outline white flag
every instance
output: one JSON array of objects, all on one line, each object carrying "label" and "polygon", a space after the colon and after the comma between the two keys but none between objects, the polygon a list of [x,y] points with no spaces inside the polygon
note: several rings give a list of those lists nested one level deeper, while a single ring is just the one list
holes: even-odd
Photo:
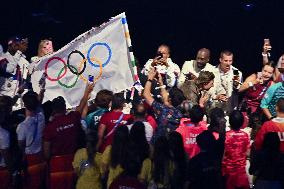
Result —
[{"label": "white flag", "polygon": [[98,91],[102,89],[107,89],[116,93],[130,88],[133,86],[134,82],[133,70],[127,40],[130,40],[126,25],[126,20],[125,13],[123,13],[98,27],[92,29],[82,34],[59,50],[51,55],[43,57],[36,63],[34,63],[35,71],[32,75],[32,80],[33,88],[37,93],[39,90],[39,82],[43,74],[46,74],[46,89],[44,101],[52,100],[58,96],[62,96],[65,98],[67,107],[74,107],[78,105],[83,95],[86,84],[89,80],[89,76],[93,76],[95,84],[95,87],[91,99],[93,99]]}]

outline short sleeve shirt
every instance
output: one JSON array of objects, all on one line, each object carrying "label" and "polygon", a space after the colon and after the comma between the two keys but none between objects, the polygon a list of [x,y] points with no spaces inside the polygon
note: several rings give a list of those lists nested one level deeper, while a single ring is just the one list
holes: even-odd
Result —
[{"label": "short sleeve shirt", "polygon": [[[100,147],[99,152],[103,152],[107,146],[112,144],[112,142],[114,134],[113,129],[115,126],[117,122],[122,114],[122,112],[111,111],[106,113],[101,117],[100,124],[102,124],[106,126],[105,135],[106,136],[103,141],[103,142]],[[118,126],[125,125],[127,124],[131,117],[132,116],[128,114],[124,114],[122,118],[122,119],[118,125]]]},{"label": "short sleeve shirt", "polygon": [[155,101],[152,103],[152,107],[156,116],[157,120],[158,126],[152,138],[151,142],[154,143],[159,136],[166,136],[170,131],[174,131],[178,126],[180,118],[182,118],[183,115],[182,114],[179,110],[173,107],[171,107],[165,106],[165,105]]},{"label": "short sleeve shirt", "polygon": [[103,114],[108,111],[108,110],[104,108],[100,108],[95,111],[91,113],[87,116],[86,121],[88,128],[93,128],[97,130],[100,120]]},{"label": "short sleeve shirt", "polygon": [[283,82],[279,82],[269,87],[264,96],[264,97],[261,102],[261,108],[268,108],[272,116],[276,116],[276,111],[275,106],[278,100],[279,99],[284,97],[284,86]]},{"label": "short sleeve shirt", "polygon": [[35,116],[28,116],[24,121],[19,124],[16,131],[17,131],[18,141],[25,141],[25,153],[28,154],[34,154],[40,152],[42,149],[42,136],[43,130],[45,126],[45,118],[43,112],[39,111]]},{"label": "short sleeve shirt", "polygon": [[280,150],[283,154],[284,152],[284,122],[282,118],[281,122],[276,121],[280,118],[275,118],[273,119],[265,122],[257,133],[255,140],[255,143],[254,143],[257,150],[261,150],[263,144],[264,138],[266,133],[271,132],[275,132],[277,133],[280,140]]},{"label": "short sleeve shirt", "polygon": [[206,125],[207,123],[202,121],[198,124],[196,125],[191,122],[190,119],[186,118],[183,118],[182,117],[180,126],[175,130],[180,133],[183,139],[184,148],[189,157],[191,158],[198,154],[200,151],[200,149],[198,145],[197,146],[196,138],[198,135],[207,129]]},{"label": "short sleeve shirt", "polygon": [[245,171],[246,161],[246,154],[250,146],[250,140],[248,134],[241,130],[237,131],[231,130],[227,132],[226,133],[225,148],[223,160],[222,164],[222,168],[223,174],[225,174],[235,172],[240,172]]},{"label": "short sleeve shirt", "polygon": [[52,143],[51,144],[51,155],[53,156],[57,155],[74,154],[78,148],[79,147],[79,143],[78,143],[82,133],[81,122],[80,124],[81,118],[81,117],[80,113],[76,111],[73,111],[67,114],[58,116],[54,118],[54,120],[49,123],[44,130],[44,132],[43,137],[44,141]]},{"label": "short sleeve shirt", "polygon": [[101,183],[101,176],[99,167],[101,159],[101,154],[97,153],[95,155],[94,161],[94,165],[92,166],[87,166],[83,168],[84,163],[87,161],[88,157],[86,148],[82,148],[82,149],[77,150],[76,154],[75,154],[73,162],[72,161],[73,168],[79,171],[79,177],[76,186],[76,188],[81,188],[96,189],[100,189],[102,188]]}]

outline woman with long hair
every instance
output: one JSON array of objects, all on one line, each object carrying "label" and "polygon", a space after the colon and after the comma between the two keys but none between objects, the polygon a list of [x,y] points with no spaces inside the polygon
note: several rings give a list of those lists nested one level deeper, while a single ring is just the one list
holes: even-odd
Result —
[{"label": "woman with long hair", "polygon": [[40,58],[46,55],[51,54],[54,52],[53,44],[51,39],[44,39],[40,41],[38,47],[38,51],[37,56],[35,56],[31,58],[31,62],[35,62],[39,60],[39,58]]},{"label": "woman with long hair", "polygon": [[247,108],[252,113],[257,111],[260,112],[260,103],[265,94],[265,93],[269,87],[273,84],[274,64],[273,62],[269,62],[263,66],[262,71],[251,75],[244,81],[239,90],[239,92],[245,92],[244,98],[242,104],[243,104],[247,105],[244,107],[246,113]]},{"label": "woman with long hair", "polygon": [[137,153],[139,158],[141,162],[142,163],[145,159],[149,157],[149,145],[146,138],[145,130],[145,126],[143,122],[140,121],[136,121],[131,128],[130,133],[130,143],[129,147],[133,153]]},{"label": "woman with long hair", "polygon": [[188,158],[185,152],[183,145],[183,140],[181,134],[175,131],[174,131],[170,133],[168,139],[169,141],[170,153],[175,166],[174,175],[175,180],[174,178],[173,188],[183,188],[185,184],[186,177],[186,173],[187,163]]},{"label": "woman with long hair", "polygon": [[166,137],[162,136],[157,139],[157,140],[154,145],[154,151],[152,161],[152,179],[150,183],[151,188],[152,187],[161,188],[172,188],[173,179],[176,179],[174,178],[174,174],[175,166],[173,161],[172,161],[170,152],[169,143]]},{"label": "woman with long hair", "polygon": [[129,137],[129,132],[127,127],[125,126],[120,126],[115,129],[113,140],[111,145],[107,146],[105,150],[102,155],[102,165],[101,163],[102,169],[102,171],[106,176],[108,172],[107,186],[108,188],[114,179],[120,175],[123,171],[122,165],[126,160],[128,151]]},{"label": "woman with long hair", "polygon": [[101,175],[99,166],[100,164],[100,154],[97,153],[96,147],[98,139],[97,134],[96,132],[90,130],[90,131],[86,136],[86,147],[78,150],[77,151],[74,157],[73,164],[74,169],[76,172],[78,176],[77,184],[76,185],[76,189],[100,189],[102,188],[101,181]]}]

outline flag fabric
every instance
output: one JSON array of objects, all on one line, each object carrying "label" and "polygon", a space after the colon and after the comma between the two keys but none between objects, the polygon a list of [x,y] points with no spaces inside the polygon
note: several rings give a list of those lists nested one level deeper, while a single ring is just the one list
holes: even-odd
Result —
[{"label": "flag fabric", "polygon": [[132,88],[135,81],[140,80],[137,76],[137,71],[131,46],[131,42],[126,19],[125,13],[123,13],[115,17],[114,17],[107,22],[82,34],[59,50],[51,55],[44,56],[36,62],[32,63],[32,68],[33,72],[31,82],[32,80],[33,89],[38,93],[40,89],[39,84],[40,79],[44,76],[46,79],[44,102],[48,100],[52,100],[58,96],[65,97],[67,107],[74,107],[78,105],[83,95],[86,84],[89,80],[94,80],[95,84],[94,90],[91,95],[91,100],[95,98],[96,93],[102,89],[107,89],[112,91],[115,93]]}]

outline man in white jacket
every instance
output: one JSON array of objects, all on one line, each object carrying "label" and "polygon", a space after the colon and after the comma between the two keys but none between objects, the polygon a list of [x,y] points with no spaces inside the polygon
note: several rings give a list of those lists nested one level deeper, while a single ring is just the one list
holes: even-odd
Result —
[{"label": "man in white jacket", "polygon": [[149,59],[144,66],[143,70],[142,71],[143,74],[148,75],[148,73],[152,67],[155,67],[158,72],[163,76],[165,77],[166,83],[165,83],[167,87],[172,87],[176,85],[177,79],[180,74],[180,70],[179,66],[172,61],[170,57],[170,50],[169,46],[168,46],[164,44],[160,45],[157,51],[157,53],[154,59]]},{"label": "man in white jacket", "polygon": [[28,68],[29,63],[26,59],[25,55],[24,54],[28,47],[28,41],[26,38],[14,37],[8,41],[8,48],[7,52],[1,55],[0,58],[0,95],[5,95],[10,96],[12,97],[16,95],[18,88],[21,83],[22,80],[27,78],[28,71],[27,66]]},{"label": "man in white jacket", "polygon": [[214,88],[215,90],[215,95],[222,95],[226,96],[227,100],[225,101],[218,101],[220,102],[218,106],[228,113],[237,108],[238,104],[238,90],[240,87],[242,83],[242,72],[233,66],[232,67],[233,61],[233,54],[231,51],[225,50],[220,53],[220,57],[219,60],[220,62],[214,74],[218,82]]},{"label": "man in white jacket", "polygon": [[182,86],[186,79],[187,80],[192,80],[196,79],[201,71],[205,71],[214,72],[216,68],[209,63],[210,59],[210,50],[205,48],[203,48],[199,50],[196,56],[196,60],[185,61],[185,62],[182,67],[181,73],[178,80],[178,87]]}]

